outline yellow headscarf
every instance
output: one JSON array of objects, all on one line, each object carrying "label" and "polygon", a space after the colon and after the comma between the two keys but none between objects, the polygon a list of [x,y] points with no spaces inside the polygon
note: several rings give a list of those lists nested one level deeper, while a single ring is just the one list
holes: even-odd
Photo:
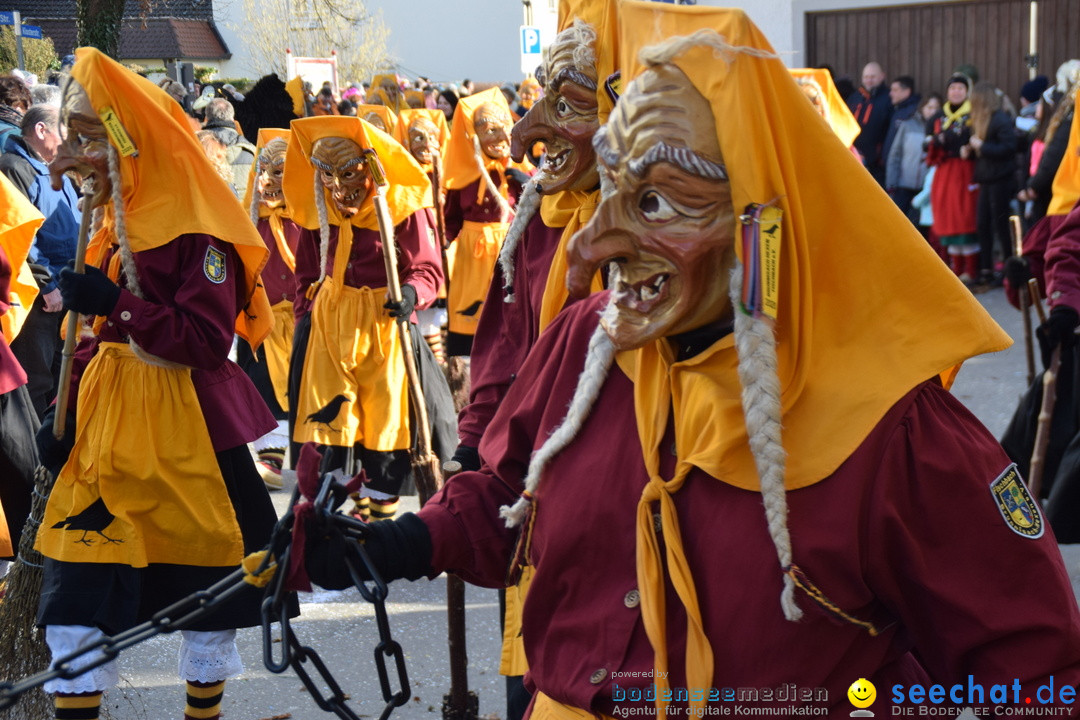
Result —
[{"label": "yellow headscarf", "polygon": [[[476,135],[473,119],[475,111],[484,104],[495,103],[504,109],[507,117],[511,117],[510,110],[504,95],[498,87],[496,87],[464,97],[459,102],[454,113],[450,136],[443,162],[443,185],[446,190],[461,190],[482,177],[476,161],[473,139]],[[488,167],[498,163],[502,169],[513,167],[526,171],[532,168],[527,160],[517,164],[511,160],[499,161],[484,156],[484,162]]]},{"label": "yellow headscarf", "polygon": [[[267,207],[262,202],[255,210],[259,218],[267,218],[271,232],[274,238],[279,254],[291,271],[295,271],[295,259],[293,251],[289,246],[285,236],[283,220],[291,218],[287,204],[272,208]],[[282,139],[287,142],[291,134],[291,130],[279,128],[260,128],[258,132],[255,160],[251,164],[246,191],[243,202],[243,206],[250,209],[256,181],[256,171],[259,167],[259,157],[263,149],[271,140]]]},{"label": "yellow headscarf", "polygon": [[[358,118],[342,116],[326,116],[300,119],[291,122],[292,133],[287,150],[283,186],[286,202],[294,221],[307,229],[318,229],[320,225],[317,206],[313,194],[315,171],[310,162],[312,145],[319,139],[331,137],[351,138],[363,149],[373,149],[378,156],[389,183],[387,202],[394,224],[398,224],[418,210],[432,205],[430,182],[423,170],[407,150],[393,138]],[[373,196],[369,195],[361,209],[350,221],[353,226],[373,230],[378,230],[374,209]],[[333,202],[325,194],[328,219],[331,225],[341,225],[349,222],[338,213]]]},{"label": "yellow headscarf", "polygon": [[428,117],[439,130],[439,145],[438,149],[440,156],[445,156],[450,135],[450,130],[443,110],[423,108],[415,109],[411,108],[403,111],[398,117],[397,136],[402,144],[408,149],[408,127],[417,117],[424,116]]},{"label": "yellow headscarf", "polygon": [[[1052,186],[1052,197],[1046,215],[1065,215],[1070,212],[1080,197],[1080,121],[1074,120],[1071,127],[1066,151],[1055,175]],[[1075,85],[1072,91],[1075,95],[1080,89],[1080,85]]]},{"label": "yellow headscarf", "polygon": [[366,119],[367,114],[374,113],[382,119],[387,128],[386,132],[392,137],[400,142],[401,138],[399,134],[399,123],[397,113],[390,108],[384,105],[372,104],[361,104],[357,106],[357,116],[361,119]]},{"label": "yellow headscarf", "polygon": [[[104,55],[94,47],[78,48],[72,76],[86,92],[92,107],[112,130],[109,141],[118,149],[126,232],[133,252],[149,250],[167,244],[182,234],[203,233],[234,245],[243,265],[247,306],[237,317],[236,331],[256,348],[271,330],[273,320],[267,297],[257,278],[269,255],[265,245],[229,187],[217,174],[194,135],[181,106],[160,88]],[[106,250],[103,233],[93,239],[86,259],[99,264]],[[124,155],[126,137],[134,147],[136,153]]]},{"label": "yellow headscarf", "polygon": [[[404,91],[400,89],[400,84],[395,74],[381,74],[373,77],[369,90],[369,96],[379,98],[382,103],[392,111],[395,115],[408,108],[408,106],[404,98]],[[392,101],[382,87],[384,81],[389,81],[399,88],[397,99]],[[388,129],[394,126],[388,125]]]},{"label": "yellow headscarf", "polygon": [[[780,210],[777,319],[775,325],[783,445],[788,455],[784,485],[790,491],[825,480],[854,452],[888,410],[912,388],[977,354],[1005,349],[1012,342],[938,258],[891,201],[834,138],[833,131],[810,104],[766,39],[741,10],[624,0],[620,6],[621,66],[627,80],[644,70],[637,51],[672,38],[710,29],[722,36],[726,49],[694,46],[671,60],[710,103],[737,215],[753,203],[773,205]],[[713,683],[712,649],[703,628],[691,569],[687,565],[671,494],[678,491],[692,465],[733,486],[757,492],[760,483],[747,436],[733,339],[730,335],[693,359],[675,364],[665,340],[616,355],[619,366],[635,383],[635,413],[650,481],[639,508],[637,554],[643,618],[660,670],[667,670],[667,651],[663,601],[664,566],[652,522],[650,502],[660,501],[670,577],[687,613],[687,686],[710,687]],[[679,457],[673,479],[659,478],[658,445],[671,413]],[[743,230],[736,220],[735,237]]]},{"label": "yellow headscarf", "polygon": [[557,30],[561,32],[571,26],[575,20],[579,19],[591,26],[596,33],[595,54],[598,87],[597,92],[599,122],[603,125],[615,104],[604,88],[606,81],[619,68],[619,42],[617,16],[617,0],[560,0],[558,9]]},{"label": "yellow headscarf", "polygon": [[11,302],[8,311],[0,316],[0,327],[9,345],[21,328],[39,291],[28,264],[25,262],[37,231],[44,221],[43,214],[0,172],[0,245],[11,267],[11,277],[9,289]]},{"label": "yellow headscarf", "polygon": [[306,111],[305,95],[303,85],[303,81],[300,76],[296,76],[285,83],[285,88],[292,101],[292,110],[294,115],[298,117],[305,117]]},{"label": "yellow headscarf", "polygon": [[[260,128],[257,135],[256,152],[255,160],[252,164],[249,172],[246,191],[242,201],[243,207],[250,208],[253,193],[256,179],[256,171],[258,167],[258,157],[263,149],[271,140],[279,138],[288,141],[292,132],[288,129],[276,128]],[[258,210],[260,217],[265,217],[270,211],[262,205]]]},{"label": "yellow headscarf", "polygon": [[817,68],[799,68],[789,70],[797,80],[811,81],[824,95],[821,100],[825,108],[825,118],[845,147],[850,147],[861,131],[857,121],[845,101],[840,95],[836,87],[831,74],[828,70]]}]

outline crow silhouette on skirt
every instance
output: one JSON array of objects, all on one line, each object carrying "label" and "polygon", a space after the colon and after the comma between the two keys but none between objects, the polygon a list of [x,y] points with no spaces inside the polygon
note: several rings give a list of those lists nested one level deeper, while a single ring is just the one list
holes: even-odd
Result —
[{"label": "crow silhouette on skirt", "polygon": [[475,316],[478,312],[484,301],[476,301],[467,308],[463,310],[457,311],[457,315],[458,314],[469,317]]},{"label": "crow silhouette on skirt", "polygon": [[109,543],[122,543],[124,540],[111,538],[105,535],[103,530],[111,524],[115,517],[107,508],[102,497],[98,499],[78,514],[70,516],[52,526],[53,529],[64,528],[68,530],[83,530],[83,536],[77,542],[90,546],[94,542],[86,537],[89,532],[95,532]]},{"label": "crow silhouette on skirt", "polygon": [[332,422],[339,414],[343,404],[350,399],[347,395],[342,394],[338,394],[329,402],[323,407],[307,416],[305,423],[310,422],[314,422],[326,425],[330,430],[337,431],[331,424]]}]

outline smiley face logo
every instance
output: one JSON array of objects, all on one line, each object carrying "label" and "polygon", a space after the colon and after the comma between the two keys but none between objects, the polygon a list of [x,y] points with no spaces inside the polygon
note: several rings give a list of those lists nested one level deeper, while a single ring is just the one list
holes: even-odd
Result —
[{"label": "smiley face logo", "polygon": [[849,700],[854,707],[860,709],[865,709],[872,705],[876,698],[876,689],[870,681],[864,678],[860,678],[853,683],[848,689],[847,694]]}]

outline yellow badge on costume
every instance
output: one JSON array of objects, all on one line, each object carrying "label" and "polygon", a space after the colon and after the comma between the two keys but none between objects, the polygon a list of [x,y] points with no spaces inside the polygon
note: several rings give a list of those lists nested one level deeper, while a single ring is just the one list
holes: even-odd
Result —
[{"label": "yellow badge on costume", "polygon": [[1019,474],[1015,464],[1011,464],[991,485],[990,488],[999,509],[1008,527],[1021,536],[1036,539],[1043,535],[1044,529],[1042,518],[1037,503],[1030,495]]},{"label": "yellow badge on costume", "polygon": [[225,254],[221,251],[211,245],[207,250],[204,260],[204,273],[209,280],[216,284],[220,284],[224,282],[226,278],[226,273]]}]

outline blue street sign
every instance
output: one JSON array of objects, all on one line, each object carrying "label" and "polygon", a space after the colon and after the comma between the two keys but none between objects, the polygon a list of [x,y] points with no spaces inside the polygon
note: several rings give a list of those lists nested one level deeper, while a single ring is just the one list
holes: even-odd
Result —
[{"label": "blue street sign", "polygon": [[523,55],[539,55],[541,52],[541,36],[539,28],[531,26],[521,26],[521,51]]},{"label": "blue street sign", "polygon": [[9,11],[0,11],[0,25],[14,25],[14,20],[13,13]]},{"label": "blue street sign", "polygon": [[42,39],[43,37],[42,30],[39,26],[25,25],[21,25],[21,36],[25,38]]}]

